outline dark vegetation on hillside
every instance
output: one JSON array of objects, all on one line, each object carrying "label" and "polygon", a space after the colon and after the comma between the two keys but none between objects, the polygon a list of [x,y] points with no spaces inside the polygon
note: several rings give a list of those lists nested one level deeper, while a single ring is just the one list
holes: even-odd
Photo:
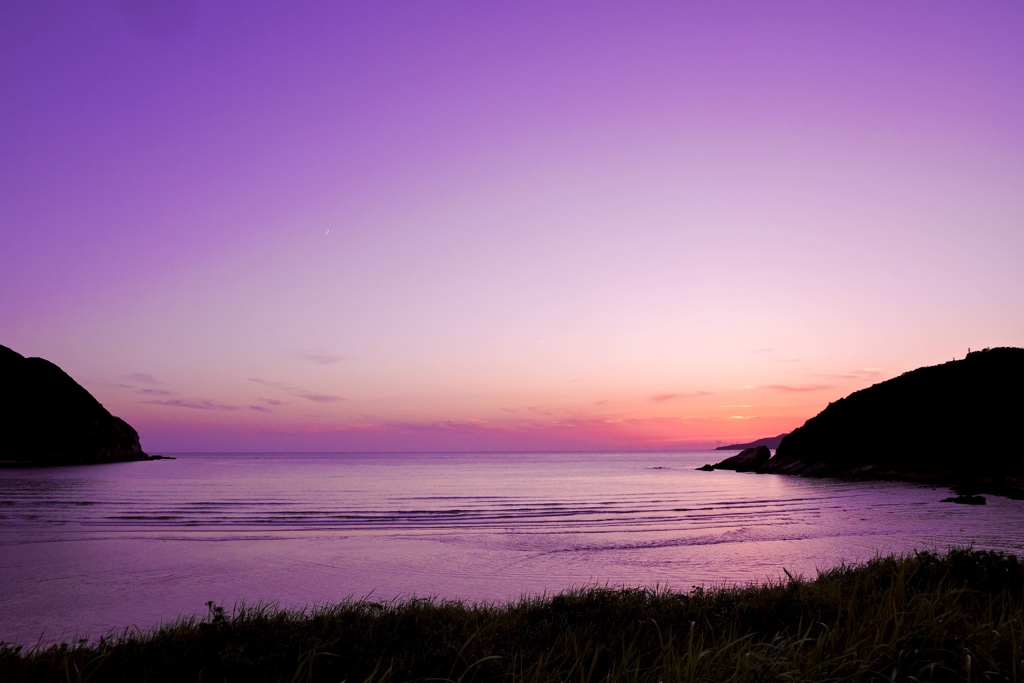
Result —
[{"label": "dark vegetation on hillside", "polygon": [[697,589],[685,595],[646,589],[585,589],[505,606],[469,606],[455,602],[416,600],[398,603],[348,602],[302,614],[263,607],[238,609],[231,615],[212,604],[208,618],[180,622],[149,633],[126,632],[93,645],[78,643],[22,651],[12,646],[0,647],[0,680],[7,681],[567,681],[1020,681],[1024,673],[1024,566],[1015,556],[956,549],[945,555],[921,553],[903,558],[879,558],[860,566],[835,568],[810,581],[794,578],[760,587]]},{"label": "dark vegetation on hillside", "polygon": [[1024,348],[995,348],[969,354],[965,359],[918,369],[852,394],[833,403],[784,438],[763,472],[818,476],[851,476],[900,479],[951,484],[968,493],[985,491],[1019,497],[1024,496],[1024,365]]},{"label": "dark vegetation on hillside", "polygon": [[86,390],[54,364],[41,358],[26,358],[6,347],[0,345],[0,463],[7,465],[62,465],[141,460],[149,458],[142,450],[137,432],[123,420],[112,415]]}]

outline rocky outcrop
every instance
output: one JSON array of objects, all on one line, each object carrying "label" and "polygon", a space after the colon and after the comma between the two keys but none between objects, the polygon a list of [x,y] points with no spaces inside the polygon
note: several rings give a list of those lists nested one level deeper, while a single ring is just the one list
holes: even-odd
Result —
[{"label": "rocky outcrop", "polygon": [[736,455],[721,461],[713,466],[714,469],[729,470],[733,470],[739,472],[757,472],[762,470],[772,456],[769,450],[765,445],[755,447],[746,449]]},{"label": "rocky outcrop", "polygon": [[997,348],[968,354],[966,359],[914,370],[840,399],[785,437],[763,471],[774,473],[853,478],[892,479],[954,485],[960,493],[971,494],[985,491],[1018,497],[1024,496],[1024,448],[1019,447],[1024,410],[1024,348]]},{"label": "rocky outcrop", "polygon": [[40,358],[26,358],[6,347],[0,345],[0,463],[7,465],[59,465],[101,463],[150,459],[141,449],[138,433],[123,420],[110,414],[91,394],[53,363]]}]

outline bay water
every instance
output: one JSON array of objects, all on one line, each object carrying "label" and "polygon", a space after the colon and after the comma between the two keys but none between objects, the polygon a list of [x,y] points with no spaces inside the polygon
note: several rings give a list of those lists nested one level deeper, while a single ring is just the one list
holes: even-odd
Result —
[{"label": "bay water", "polygon": [[591,585],[662,587],[677,590],[779,580],[788,572],[813,577],[817,570],[867,560],[875,555],[964,546],[1024,554],[1024,502],[989,496],[986,506],[965,506],[939,502],[950,493],[946,488],[887,482],[854,482],[694,469],[732,454],[720,452],[659,453],[181,454],[170,460],[79,467],[0,470],[0,640],[28,645],[102,636],[112,630],[147,629],[189,614],[205,615],[208,600],[230,609],[239,603],[273,602],[286,608],[307,608],[348,598],[387,600],[415,596],[493,603]]}]

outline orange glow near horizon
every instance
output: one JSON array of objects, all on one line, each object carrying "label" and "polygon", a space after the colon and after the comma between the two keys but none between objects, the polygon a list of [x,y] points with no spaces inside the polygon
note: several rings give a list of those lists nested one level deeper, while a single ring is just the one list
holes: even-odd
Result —
[{"label": "orange glow near horizon", "polygon": [[[198,401],[171,397],[126,406],[144,442],[156,442],[165,451],[218,450],[381,451],[453,450],[457,451],[610,450],[692,450],[767,437],[792,430],[835,398],[836,388],[806,387],[746,387],[727,392],[666,392],[628,400],[603,399],[583,405],[547,404],[495,408],[484,405],[456,410],[452,399],[447,406],[448,411],[360,405],[350,400],[329,401],[326,394],[311,394],[313,400],[296,395],[281,401],[252,396],[246,401]],[[374,416],[366,407],[380,411]]]}]

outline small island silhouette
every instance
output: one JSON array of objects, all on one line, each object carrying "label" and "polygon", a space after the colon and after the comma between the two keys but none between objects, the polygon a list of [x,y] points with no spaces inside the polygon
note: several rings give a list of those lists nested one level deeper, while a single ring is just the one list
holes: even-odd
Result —
[{"label": "small island silhouette", "polygon": [[25,357],[0,344],[0,466],[47,466],[104,463],[156,459],[161,456],[149,456],[142,450],[138,433],[125,421],[112,415],[85,389],[56,365],[42,358]]}]

